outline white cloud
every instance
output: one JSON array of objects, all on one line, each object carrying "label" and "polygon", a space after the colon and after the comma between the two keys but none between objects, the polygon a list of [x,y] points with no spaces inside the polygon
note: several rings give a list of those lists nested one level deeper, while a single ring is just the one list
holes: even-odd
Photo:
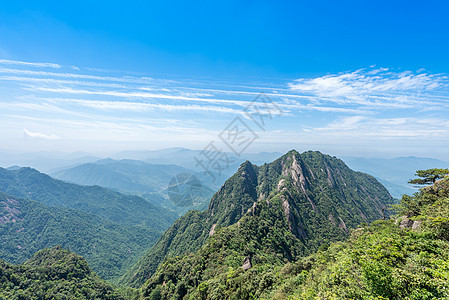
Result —
[{"label": "white cloud", "polygon": [[61,101],[70,102],[81,106],[103,110],[119,110],[139,112],[152,110],[157,109],[165,111],[203,111],[208,112],[231,113],[238,114],[243,111],[230,108],[218,106],[190,105],[176,105],[168,104],[148,103],[136,102],[114,101],[89,100],[79,99],[68,99],[54,98],[56,99],[47,98],[47,100],[51,100],[55,102]]},{"label": "white cloud", "polygon": [[0,59],[0,64],[9,65],[18,65],[34,67],[45,67],[58,69],[62,67],[58,64],[52,63],[40,63],[30,62],[18,61],[12,60]]},{"label": "white cloud", "polygon": [[111,81],[129,83],[138,83],[145,84],[154,83],[154,80],[150,78],[144,77],[136,78],[138,77],[128,77],[130,76],[120,77],[100,76],[84,74],[64,73],[53,72],[41,71],[37,71],[16,69],[12,69],[0,67],[0,73],[14,74],[18,75],[39,76],[55,77],[68,78],[78,78],[92,80]]},{"label": "white cloud", "polygon": [[335,138],[344,138],[351,137],[355,139],[378,139],[401,138],[418,138],[422,140],[441,139],[447,139],[449,136],[449,122],[443,119],[421,118],[406,118],[402,117],[388,118],[379,118],[360,116],[353,116],[340,118],[323,127],[309,128],[303,131],[317,137],[323,138],[325,136]]},{"label": "white cloud", "polygon": [[29,138],[41,139],[50,140],[57,140],[62,138],[54,134],[49,135],[38,132],[32,132],[26,129],[23,130],[24,136],[24,137]]},{"label": "white cloud", "polygon": [[[427,95],[448,87],[449,85],[448,77],[441,74],[415,73],[409,71],[399,72],[393,72],[385,68],[379,68],[377,69],[362,69],[355,71],[329,75],[313,78],[302,78],[288,84],[289,88],[293,91],[319,98],[321,100],[339,102],[337,103],[356,104],[370,106],[393,106],[398,105],[403,108],[423,104],[421,101],[427,99]],[[438,101],[445,100],[439,97]]]},{"label": "white cloud", "polygon": [[251,103],[250,101],[237,100],[217,99],[206,98],[190,97],[180,95],[176,95],[156,93],[143,92],[127,91],[126,92],[120,91],[104,91],[94,90],[96,91],[89,90],[69,88],[62,88],[40,87],[28,88],[31,90],[36,90],[55,93],[66,94],[94,95],[110,96],[128,99],[129,98],[145,98],[183,101],[199,102],[215,104],[223,104],[236,105],[241,107],[245,107]]}]

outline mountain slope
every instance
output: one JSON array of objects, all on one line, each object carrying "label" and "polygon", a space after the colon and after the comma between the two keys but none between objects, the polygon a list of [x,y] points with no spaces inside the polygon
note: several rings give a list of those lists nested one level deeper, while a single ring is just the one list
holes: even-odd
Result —
[{"label": "mountain slope", "polygon": [[16,197],[36,200],[49,206],[66,207],[93,214],[109,220],[113,222],[125,225],[139,225],[161,231],[170,226],[176,218],[175,214],[163,208],[152,205],[146,200],[137,196],[125,195],[97,186],[82,186],[68,183],[54,179],[49,176],[31,168],[23,168],[12,171],[0,168],[0,191]]},{"label": "mountain slope", "polygon": [[126,299],[117,292],[109,285],[96,276],[89,268],[86,262],[82,257],[64,250],[59,247],[43,250],[37,253],[24,264],[16,266],[8,264],[0,260],[0,281],[2,285],[0,289],[0,299],[106,299],[111,300]]},{"label": "mountain slope", "polygon": [[94,162],[80,165],[49,174],[58,179],[68,181],[78,184],[85,185],[96,185],[119,190],[137,193],[147,193],[160,191],[166,188],[170,179],[179,173],[190,172],[190,170],[174,165],[150,164],[135,160],[126,159],[118,161],[110,159],[105,159]]},{"label": "mountain slope", "polygon": [[445,177],[431,186],[422,188],[415,196],[402,198],[398,217],[385,221],[378,221],[369,226],[354,230],[347,242],[334,244],[325,251],[321,251],[295,264],[286,265],[280,270],[272,270],[283,275],[273,280],[271,286],[265,289],[263,299],[273,298],[282,299],[389,299],[449,299],[449,177]]},{"label": "mountain slope", "polygon": [[[149,278],[165,257],[172,257],[190,252],[196,252],[214,232],[222,232],[239,245],[235,250],[242,255],[252,255],[261,251],[265,246],[273,249],[271,258],[261,258],[264,254],[260,254],[260,261],[267,259],[276,261],[293,260],[296,256],[310,253],[326,242],[342,239],[347,235],[349,230],[362,222],[370,222],[384,216],[386,205],[390,204],[392,199],[387,190],[371,176],[351,170],[339,159],[311,151],[300,154],[293,150],[271,163],[258,167],[248,162],[242,164],[236,174],[232,176],[212,198],[208,209],[203,212],[192,212],[181,218],[162,236],[158,242],[122,279],[122,283],[137,286]],[[252,245],[245,253],[242,243]],[[246,236],[248,240],[241,240],[240,236]],[[255,240],[255,236],[260,236],[263,240]]]},{"label": "mountain slope", "polygon": [[[269,241],[268,237],[258,236],[246,226],[244,230],[239,229],[247,222],[246,217],[242,218],[239,226],[233,225],[216,232],[200,250],[193,254],[167,259],[143,288],[143,294],[151,299],[155,295],[159,295],[159,299],[331,299],[449,299],[449,176],[431,186],[423,188],[412,197],[404,196],[398,208],[399,215],[387,220],[380,220],[353,230],[346,241],[333,243],[329,247],[325,245],[315,253],[284,264],[277,262],[269,245],[253,246],[254,241]],[[245,251],[258,248],[263,250],[252,254],[252,268],[245,270],[239,265],[246,260]],[[276,234],[274,241],[282,241],[282,235],[271,229],[270,233]],[[268,224],[273,228],[279,227],[275,224]],[[268,218],[264,217],[259,223]]]},{"label": "mountain slope", "polygon": [[152,246],[160,235],[160,231],[149,228],[142,228],[135,226],[120,225],[94,215],[70,209],[57,207],[49,207],[36,201],[20,199],[0,193],[0,258],[10,263],[22,263],[36,252],[44,248],[61,245],[86,258],[95,272],[104,279],[112,279],[121,275],[143,254],[145,250]]},{"label": "mountain slope", "polygon": [[175,165],[151,164],[140,161],[127,159],[119,160],[105,159],[90,163],[81,165],[51,173],[52,176],[58,179],[82,185],[98,185],[104,187],[113,189],[128,194],[139,195],[152,203],[175,211],[180,215],[191,209],[195,209],[202,210],[206,208],[209,201],[214,192],[208,184],[204,180],[196,181],[200,192],[194,200],[186,203],[178,203],[176,199],[172,199],[167,195],[167,191],[176,176],[182,176],[182,174],[191,174],[195,172]]}]

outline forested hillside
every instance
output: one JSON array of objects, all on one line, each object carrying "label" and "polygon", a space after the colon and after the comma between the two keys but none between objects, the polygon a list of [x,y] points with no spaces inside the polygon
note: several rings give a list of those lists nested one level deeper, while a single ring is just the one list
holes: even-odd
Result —
[{"label": "forested hillside", "polygon": [[81,257],[59,247],[49,249],[45,249],[37,253],[23,265],[12,265],[0,260],[0,299],[61,299],[94,299],[117,300],[125,300],[125,298],[108,284],[95,275],[89,268],[86,261]]},{"label": "forested hillside", "polygon": [[191,209],[204,210],[207,206],[210,199],[214,192],[210,184],[193,176],[191,181],[185,184],[195,185],[197,192],[193,195],[179,195],[189,201],[177,201],[176,197],[171,197],[171,188],[176,189],[183,186],[176,179],[188,175],[192,176],[193,171],[176,165],[150,164],[142,161],[126,159],[120,160],[105,159],[90,163],[84,164],[70,168],[64,169],[50,174],[55,178],[78,184],[87,185],[98,185],[104,187],[113,189],[123,193],[141,196],[151,203],[175,212],[180,216]]},{"label": "forested hillside", "polygon": [[176,218],[175,214],[165,209],[152,205],[146,200],[137,196],[125,195],[97,186],[84,186],[68,183],[54,179],[49,176],[31,168],[23,168],[12,171],[0,168],[0,191],[16,197],[35,200],[50,206],[66,207],[97,215],[110,221],[126,225],[140,225],[153,228],[157,230],[164,230],[170,226]]},{"label": "forested hillside", "polygon": [[[338,159],[315,152],[299,153],[292,151],[272,163],[258,167],[246,161],[213,197],[208,209],[203,212],[191,211],[173,225],[145,257],[132,269],[135,289],[114,287],[103,281],[92,272],[83,258],[59,247],[40,251],[22,265],[12,265],[0,260],[0,299],[240,299],[449,299],[449,183],[448,170],[432,170],[416,172],[425,179],[414,179],[412,183],[429,184],[413,196],[403,196],[400,204],[394,205],[396,215],[390,216],[385,209],[391,202],[391,197],[380,184],[368,175],[351,171]],[[39,234],[33,236],[29,219],[35,220],[36,233],[40,230],[37,220],[43,216],[48,222],[41,225],[45,230],[52,240],[84,236],[83,231],[93,227],[98,233],[95,243],[101,244],[101,237],[114,240],[114,225],[105,226],[93,217],[89,224],[85,219],[87,214],[67,208],[49,208],[41,203],[0,194],[1,228],[12,244],[1,248],[13,247],[22,234],[30,237],[22,243],[32,245],[40,240]],[[111,253],[110,263],[120,261],[119,251]],[[117,238],[117,246],[124,241]]]},{"label": "forested hillside", "polygon": [[[365,224],[351,231],[349,238],[345,241],[322,245],[316,253],[280,264],[280,258],[286,255],[281,249],[293,238],[287,231],[281,232],[272,229],[283,227],[261,221],[269,219],[266,215],[251,226],[250,216],[244,217],[239,223],[223,229],[214,234],[200,250],[195,253],[166,260],[143,288],[145,299],[363,299],[448,299],[449,291],[449,178],[445,178],[432,186],[424,188],[412,197],[404,196],[397,210],[399,214],[392,219],[376,221],[370,225]],[[248,267],[249,258],[252,263]]]},{"label": "forested hillside", "polygon": [[60,244],[71,249],[88,260],[94,270],[104,279],[114,279],[123,274],[160,236],[176,219],[176,214],[160,207],[154,206],[144,199],[136,196],[125,195],[97,186],[81,186],[56,180],[31,168],[23,168],[8,170],[0,168],[0,193],[0,208],[0,258],[12,263],[21,263],[38,250]]},{"label": "forested hillside", "polygon": [[122,274],[150,247],[155,243],[160,234],[158,230],[150,228],[145,228],[118,224],[94,215],[71,209],[60,207],[49,207],[36,201],[20,199],[4,194],[0,192],[0,258],[10,263],[22,263],[32,256],[35,252],[45,248],[61,245],[86,258],[93,270],[104,279],[113,279]]},{"label": "forested hillside", "polygon": [[[385,208],[392,203],[392,198],[384,187],[371,176],[351,170],[339,159],[311,151],[300,154],[294,150],[271,163],[259,167],[247,162],[242,164],[237,173],[233,175],[213,197],[207,210],[203,212],[192,211],[181,218],[162,236],[158,242],[122,279],[120,283],[139,286],[153,274],[165,257],[173,257],[198,250],[212,236],[223,228],[224,233],[233,245],[235,240],[238,247],[233,250],[239,253],[236,260],[258,252],[262,256],[256,259],[264,260],[263,249],[272,249],[272,256],[267,260],[283,263],[311,253],[318,249],[322,244],[343,239],[347,236],[350,229],[363,222],[370,222],[389,215]],[[242,242],[249,248],[243,251]],[[229,251],[225,246],[223,251]]]}]

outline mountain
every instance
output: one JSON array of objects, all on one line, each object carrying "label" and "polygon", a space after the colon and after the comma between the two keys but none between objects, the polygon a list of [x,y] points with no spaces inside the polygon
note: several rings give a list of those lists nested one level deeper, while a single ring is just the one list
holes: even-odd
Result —
[{"label": "mountain", "polygon": [[22,167],[15,165],[13,166],[11,166],[5,169],[12,171],[15,171],[20,169]]},{"label": "mountain", "polygon": [[154,193],[166,189],[169,181],[176,175],[180,173],[190,172],[190,170],[174,165],[158,165],[145,163],[141,161],[125,159],[118,161],[110,159],[105,159],[90,163],[79,165],[72,168],[61,170],[50,174],[52,177],[82,185],[97,185],[122,191],[138,193]]},{"label": "mountain", "polygon": [[34,169],[28,168],[23,168],[12,171],[0,168],[0,191],[19,198],[33,199],[49,206],[65,207],[96,215],[102,218],[107,219],[115,223],[132,226],[138,225],[160,231],[164,230],[170,226],[176,218],[175,214],[163,208],[153,205],[146,200],[137,196],[125,195],[97,186],[82,186],[61,181],[53,178]]},{"label": "mountain", "polygon": [[15,198],[0,192],[0,258],[10,263],[22,263],[36,252],[42,249],[59,245],[70,249],[76,253],[85,257],[95,272],[105,279],[113,279],[121,275],[150,247],[156,242],[162,232],[151,228],[143,228],[136,226],[129,226],[118,224],[92,214],[61,207],[49,207],[36,201]]},{"label": "mountain", "polygon": [[[284,263],[277,263],[272,242],[281,241],[282,233],[276,231],[276,224],[266,224],[272,228],[266,236],[255,236],[264,226],[258,230],[247,232],[252,228],[245,225],[250,220],[242,218],[239,226],[233,225],[217,231],[202,248],[193,254],[169,258],[164,263],[142,288],[143,296],[152,299],[449,299],[449,176],[431,186],[423,188],[415,195],[402,198],[397,210],[398,215],[386,220],[377,220],[369,225],[365,224],[351,232],[346,240],[322,245],[314,254]],[[261,251],[245,256],[245,252],[257,250]],[[276,238],[270,243],[266,244],[270,239],[268,235]],[[259,242],[264,243],[262,248],[254,243]]]},{"label": "mountain", "polygon": [[34,168],[42,172],[50,172],[64,167],[91,162],[100,159],[93,154],[82,152],[69,153],[61,152],[37,152],[15,153],[2,151],[0,154],[0,166],[7,167],[13,165],[26,166]]},{"label": "mountain", "polygon": [[[189,169],[196,170],[200,172],[203,171],[195,158],[200,159],[205,151],[203,150],[194,150],[182,148],[174,148],[167,151],[162,150],[151,153],[147,153],[148,157],[144,158],[142,156],[141,160],[151,163],[161,162],[162,161],[166,164],[175,164]],[[271,161],[283,154],[275,152],[245,153],[238,157],[234,153],[228,152],[220,152],[228,157],[230,163],[225,170],[221,171],[227,175],[225,179],[237,171],[239,165],[246,160],[250,160],[255,164],[263,164]]]},{"label": "mountain", "polygon": [[[174,211],[181,215],[191,209],[195,209],[202,210],[206,208],[210,199],[214,192],[214,187],[205,183],[195,176],[191,170],[174,165],[169,165],[151,164],[136,160],[125,159],[121,160],[105,159],[91,163],[79,165],[72,168],[64,169],[50,175],[61,180],[83,185],[98,185],[104,187],[113,189],[123,193],[138,195],[144,198],[154,204]],[[194,185],[197,193],[194,195],[175,195],[182,186],[189,185]],[[180,180],[188,175],[187,179],[180,183]],[[186,201],[177,201],[181,199]]]},{"label": "mountain", "polygon": [[121,295],[111,286],[99,278],[90,269],[86,261],[81,257],[59,247],[49,249],[45,249],[37,253],[23,265],[12,265],[0,260],[0,281],[2,284],[0,288],[0,299],[96,299],[123,300],[126,298]]},{"label": "mountain", "polygon": [[[344,239],[348,235],[349,229],[363,222],[369,222],[387,216],[386,206],[392,203],[392,198],[386,189],[372,176],[351,170],[339,159],[311,151],[300,154],[293,150],[271,163],[257,166],[247,161],[242,164],[238,170],[211,199],[208,209],[202,212],[192,211],[176,221],[140,261],[124,275],[120,283],[138,286],[150,278],[164,259],[206,250],[205,257],[215,257],[218,270],[223,263],[235,267],[245,259],[252,260],[253,264],[268,262],[279,264],[295,260],[299,257],[311,253],[327,242]],[[200,266],[185,264],[192,270]],[[190,255],[179,258],[188,260]],[[201,255],[192,258],[201,260]]]},{"label": "mountain", "polygon": [[[208,155],[204,155],[207,150],[194,150],[178,147],[152,151],[126,151],[115,154],[112,158],[121,159],[135,159],[154,164],[172,164],[184,167],[193,171],[195,175],[205,173],[201,166],[198,164],[198,160]],[[244,153],[238,158],[234,153],[226,152],[220,150],[223,155],[226,155],[229,160],[229,164],[219,172],[222,174],[213,174],[217,177],[215,183],[218,189],[223,184],[226,179],[236,172],[240,164],[247,160],[251,161],[255,164],[263,164],[272,161],[283,154],[276,152]]]},{"label": "mountain", "polygon": [[437,159],[412,157],[403,157],[388,159],[349,157],[344,157],[343,159],[348,166],[352,169],[373,175],[377,179],[388,189],[392,196],[399,199],[404,194],[410,195],[418,191],[418,190],[407,182],[413,178],[416,171],[434,168],[445,168],[449,167],[449,163]]}]

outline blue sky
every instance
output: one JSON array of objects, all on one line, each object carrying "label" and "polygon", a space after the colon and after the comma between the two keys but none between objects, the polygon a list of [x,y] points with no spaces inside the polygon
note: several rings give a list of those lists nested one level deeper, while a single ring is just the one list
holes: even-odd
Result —
[{"label": "blue sky", "polygon": [[[1,149],[21,151],[86,151],[100,153],[132,149],[155,149],[178,146],[202,150],[211,140],[220,143],[220,133],[238,116],[258,137],[245,151],[319,150],[335,155],[391,157],[413,155],[446,159],[449,153],[449,5],[447,1],[341,1],[228,1],[224,2],[136,1],[27,1],[10,1],[0,6],[0,125]],[[260,128],[244,111],[262,91],[280,109],[266,119],[266,127]]]}]

